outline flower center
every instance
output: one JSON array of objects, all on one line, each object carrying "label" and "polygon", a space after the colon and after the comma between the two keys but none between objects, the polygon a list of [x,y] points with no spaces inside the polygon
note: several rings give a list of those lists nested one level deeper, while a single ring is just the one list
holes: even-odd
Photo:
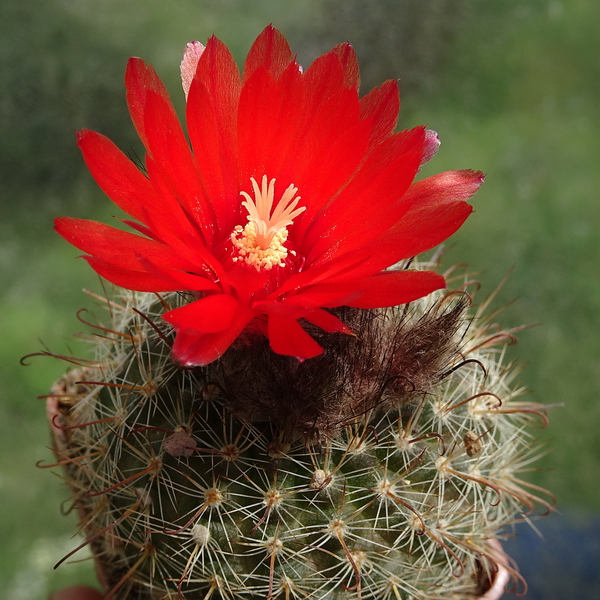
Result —
[{"label": "flower center", "polygon": [[274,188],[276,179],[271,179],[267,184],[267,176],[263,175],[260,189],[256,180],[251,178],[255,199],[242,190],[241,194],[246,199],[242,204],[248,211],[248,223],[243,227],[239,225],[235,227],[230,237],[233,245],[237,250],[239,256],[232,258],[234,262],[243,261],[247,264],[255,266],[256,270],[265,269],[270,269],[276,266],[284,267],[288,253],[295,255],[294,250],[289,250],[284,246],[288,236],[287,227],[293,223],[293,219],[304,211],[306,207],[296,208],[301,197],[295,195],[298,190],[293,184],[286,189],[278,203],[274,207]]}]

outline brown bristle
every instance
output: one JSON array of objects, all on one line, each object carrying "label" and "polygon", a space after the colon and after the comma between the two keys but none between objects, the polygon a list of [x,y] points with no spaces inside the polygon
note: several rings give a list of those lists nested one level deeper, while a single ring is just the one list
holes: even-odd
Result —
[{"label": "brown bristle", "polygon": [[304,362],[272,353],[267,342],[233,348],[222,358],[215,372],[218,383],[225,389],[232,411],[252,421],[268,421],[287,438],[333,436],[345,425],[368,412],[380,408],[398,408],[415,397],[428,393],[441,379],[443,373],[457,356],[460,341],[456,336],[470,301],[464,296],[452,302],[443,299],[416,320],[410,306],[376,310],[339,309],[334,313],[351,327],[356,336],[324,334],[313,327],[310,332],[324,348],[322,355]]}]

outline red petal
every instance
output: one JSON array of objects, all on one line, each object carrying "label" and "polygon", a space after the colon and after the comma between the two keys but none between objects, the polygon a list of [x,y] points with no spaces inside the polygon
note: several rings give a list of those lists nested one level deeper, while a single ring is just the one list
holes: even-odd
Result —
[{"label": "red petal", "polygon": [[183,270],[191,270],[195,267],[178,256],[165,244],[139,236],[93,221],[65,217],[56,219],[55,224],[55,230],[66,240],[81,250],[90,254],[101,260],[118,266],[123,269],[140,270],[139,256],[145,256],[154,262],[167,268]]},{"label": "red petal", "polygon": [[358,92],[360,85],[360,74],[358,62],[354,48],[348,42],[339,44],[332,49],[331,52],[336,54],[338,57],[342,66],[344,77],[343,85],[349,89],[354,89]]},{"label": "red petal", "polygon": [[170,311],[163,315],[163,319],[179,330],[191,329],[199,333],[215,333],[225,330],[231,325],[239,305],[238,301],[230,295],[222,294],[214,294]]},{"label": "red petal", "polygon": [[151,183],[142,173],[137,166],[122,153],[111,140],[97,133],[84,129],[77,134],[77,142],[82,152],[85,161],[92,175],[105,194],[126,213],[136,219],[143,221],[146,211],[155,209],[160,202]]},{"label": "red petal", "polygon": [[302,238],[305,226],[350,176],[363,158],[369,136],[370,122],[359,123],[360,110],[357,93],[358,73],[354,53],[348,45],[340,45],[310,67],[305,76],[301,76],[294,62],[290,63],[277,79],[263,66],[257,66],[251,75],[246,76],[240,102],[239,119],[242,189],[251,176],[258,178],[264,174],[277,177],[277,189],[284,190],[292,183],[298,187],[306,211],[296,219],[294,236]]},{"label": "red petal", "polygon": [[[127,91],[126,95],[131,117],[142,141],[147,149],[152,145],[146,131],[148,118],[147,113],[149,93],[161,100],[154,100],[155,112],[162,112],[164,116],[164,125],[169,129],[174,131],[177,139],[169,142],[168,146],[179,146],[179,152],[175,152],[177,162],[180,158],[186,164],[188,172],[191,154],[184,139],[182,144],[183,134],[167,92],[162,82],[152,67],[139,58],[131,58],[128,63],[125,78]],[[181,210],[174,198],[170,189],[160,201],[164,217],[172,229],[176,230],[183,226],[183,230],[189,229],[189,223],[185,226],[180,216]],[[159,156],[165,157],[160,147],[161,142],[160,133],[155,138],[154,146]],[[156,123],[156,119],[151,120],[151,129],[161,129],[162,122]],[[151,174],[151,170],[148,166],[151,181],[156,184]],[[167,168],[167,173],[173,174],[172,169]],[[159,168],[153,164],[155,174]],[[148,156],[147,164],[152,160]],[[186,171],[185,166],[181,170]],[[159,122],[162,117],[158,116]]]},{"label": "red petal", "polygon": [[393,136],[374,149],[349,183],[314,222],[306,237],[305,244],[311,249],[306,252],[309,263],[329,261],[335,257],[360,247],[368,249],[368,243],[393,226],[410,205],[405,195],[417,172],[421,162],[424,139],[424,128],[420,127]]},{"label": "red petal", "polygon": [[[401,260],[414,257],[433,248],[447,239],[457,231],[474,210],[465,200],[475,193],[483,181],[483,173],[468,171],[454,171],[432,177],[433,181],[424,180],[412,186],[406,196],[413,205],[393,228],[369,244],[367,260],[354,268],[353,276],[363,276],[368,273],[373,274],[394,264]],[[361,253],[359,249],[347,255],[348,262]],[[344,257],[333,264],[339,270],[344,264]]]},{"label": "red petal", "polygon": [[243,74],[243,81],[246,82],[256,69],[262,66],[266,68],[271,75],[276,79],[288,66],[293,59],[292,53],[288,43],[284,36],[277,30],[272,25],[268,25],[257,38],[250,49],[245,62]]},{"label": "red petal", "polygon": [[339,283],[331,284],[327,278],[327,283],[323,284],[312,285],[301,291],[296,295],[289,297],[281,302],[284,304],[296,305],[306,307],[333,307],[345,305],[356,297],[361,291],[353,281],[345,284]]},{"label": "red petal", "polygon": [[284,317],[273,315],[269,315],[267,332],[271,347],[274,352],[284,355],[293,356],[301,360],[307,359],[317,356],[322,353],[323,349],[301,326],[296,320]]},{"label": "red petal", "polygon": [[144,121],[147,139],[147,148],[153,159],[168,181],[176,197],[183,207],[201,227],[205,239],[210,242],[214,233],[214,215],[211,207],[207,200],[198,175],[192,154],[173,108],[169,101],[153,91],[147,91]]},{"label": "red petal", "polygon": [[106,262],[91,256],[84,256],[84,258],[96,272],[100,276],[116,285],[126,289],[143,292],[153,292],[157,293],[161,292],[176,291],[181,288],[174,286],[171,280],[165,280],[142,271],[136,270],[125,269]]},{"label": "red petal", "polygon": [[219,117],[226,121],[235,120],[235,111],[241,88],[241,81],[238,67],[233,56],[225,44],[213,35],[208,41],[206,48],[198,64],[194,78],[202,82],[209,91],[219,113]]},{"label": "red petal", "polygon": [[[276,82],[265,67],[258,67],[244,85],[240,96],[238,128],[240,159],[241,185],[242,189],[250,185],[250,176],[259,181],[264,173],[270,178],[277,176],[280,193],[293,181],[285,181],[279,176],[281,163],[285,160],[292,145],[298,124],[301,120],[302,78],[296,67],[292,65]],[[292,146],[292,150],[295,156],[298,149]]]},{"label": "red petal", "polygon": [[207,264],[216,271],[219,269],[216,260],[208,250],[204,241],[204,235],[199,225],[190,213],[178,202],[168,181],[149,155],[146,160],[148,173],[153,184],[160,194],[164,209],[160,214],[148,214],[145,219],[146,222],[159,239],[172,248],[178,255],[187,259],[192,263]]},{"label": "red petal", "polygon": [[[346,44],[342,44],[314,60],[305,73],[305,79],[307,91],[310,96],[310,102],[316,105],[331,97],[341,89],[357,91],[358,77],[358,71],[352,49]],[[308,110],[312,112],[315,108],[308,105]]]},{"label": "red petal", "polygon": [[454,170],[435,175],[414,183],[406,194],[406,198],[413,202],[416,210],[420,207],[425,207],[467,200],[473,196],[482,184],[485,176],[482,172],[470,170]]},{"label": "red petal", "polygon": [[154,233],[149,227],[128,219],[119,219],[118,220],[136,231],[149,238],[155,241],[161,241]]},{"label": "red petal", "polygon": [[361,118],[365,119],[372,116],[372,130],[370,142],[370,148],[380,143],[394,132],[397,124],[400,105],[400,99],[397,82],[394,80],[388,80],[379,87],[373,89],[364,97],[360,100],[361,112]]},{"label": "red petal", "polygon": [[220,230],[230,231],[238,223],[237,218],[240,203],[239,198],[237,146],[237,114],[241,85],[239,71],[231,54],[225,45],[213,36],[208,42],[207,46],[199,62],[195,77],[191,85],[186,108],[186,117],[190,139],[194,150],[198,170],[208,197],[210,198]]},{"label": "red petal", "polygon": [[338,56],[334,53],[322,65],[322,73],[316,73],[320,78],[312,82],[308,73],[303,79],[305,100],[302,104],[302,119],[280,171],[284,180],[292,182],[297,186],[306,210],[294,222],[294,235],[296,240],[301,241],[307,228],[316,216],[353,174],[364,158],[370,134],[371,124],[369,120],[360,121],[360,107],[356,89],[344,87],[344,73]]},{"label": "red petal", "polygon": [[[429,206],[414,210],[406,214],[397,227],[379,241],[372,244],[374,252],[387,255],[392,264],[401,260],[413,257],[429,250],[446,240],[458,230],[474,209],[464,201],[436,206]],[[390,263],[386,261],[386,268]]]},{"label": "red petal", "polygon": [[[205,366],[219,358],[236,339],[246,326],[255,316],[253,311],[244,305],[238,304],[232,320],[227,328],[213,333],[200,333],[192,328],[177,329],[177,334],[172,350],[175,360],[185,366]],[[193,322],[188,325],[193,326]],[[186,326],[185,322],[182,327]]]},{"label": "red petal", "polygon": [[146,148],[165,175],[177,198],[201,225],[205,236],[211,237],[212,211],[206,199],[198,177],[192,155],[167,92],[154,70],[140,59],[132,58],[128,63],[126,74],[127,100],[134,124]]},{"label": "red petal", "polygon": [[240,302],[247,304],[251,304],[253,294],[268,284],[270,278],[268,269],[258,270],[251,266],[242,264],[242,265],[237,264],[231,269],[223,272],[220,276],[220,282],[224,285],[229,286],[236,291],[236,296]]},{"label": "red petal", "polygon": [[[474,209],[465,200],[473,196],[482,184],[484,176],[481,172],[463,170],[448,172],[433,176],[413,184],[405,196],[414,205],[393,229],[371,245],[372,249],[381,257],[388,257],[391,261],[386,263],[384,268],[402,259],[412,257],[431,249],[445,240],[457,231]],[[383,265],[383,261],[376,258],[375,262]]]},{"label": "red petal", "polygon": [[342,333],[350,335],[353,335],[352,330],[337,317],[334,315],[322,309],[317,309],[304,316],[305,320],[317,326],[327,332],[332,333]]},{"label": "red petal", "polygon": [[352,307],[369,309],[396,306],[410,302],[423,297],[438,289],[445,288],[445,279],[440,275],[430,271],[390,271],[375,275],[361,282],[367,286],[367,291],[356,300],[347,304]]},{"label": "red petal", "polygon": [[140,59],[132,58],[128,63],[126,75],[127,99],[131,115],[139,135],[148,151],[153,157],[157,166],[164,174],[175,195],[202,228],[204,236],[210,240],[212,236],[212,224],[214,217],[210,205],[207,201],[197,174],[193,158],[169,97],[164,86],[151,66],[147,65]]},{"label": "red petal", "polygon": [[170,284],[170,289],[174,290],[197,291],[221,291],[223,287],[213,282],[213,274],[208,272],[203,274],[197,274],[175,270],[154,263],[146,257],[140,256],[139,259],[140,265],[150,274]]},{"label": "red petal", "polygon": [[292,276],[283,284],[278,292],[282,294],[291,290],[297,290],[309,285],[323,281],[337,285],[351,281],[357,282],[366,277],[374,275],[401,260],[413,257],[436,246],[455,233],[472,211],[472,207],[464,201],[433,206],[407,212],[397,224],[378,238],[361,247],[359,244],[354,250],[341,254],[332,253],[333,258],[329,261],[319,260],[318,264],[312,266],[301,273]]},{"label": "red petal", "polygon": [[[284,295],[288,295],[290,292],[297,294],[310,286],[320,284],[337,283],[334,278],[339,277],[340,273],[350,273],[348,278],[352,279],[353,270],[369,259],[369,255],[365,255],[365,251],[351,253],[333,261],[316,266],[312,266],[300,272],[291,275],[286,281],[282,283],[274,293],[269,296],[269,299],[274,299]],[[373,274],[381,270],[381,267],[361,274],[358,278]]]},{"label": "red petal", "polygon": [[134,57],[129,59],[127,66],[125,78],[126,92],[126,97],[130,114],[137,132],[145,147],[148,147],[146,134],[144,117],[146,102],[146,94],[150,89],[164,98],[170,105],[170,100],[167,92],[162,82],[151,65],[146,64],[142,59]]},{"label": "red petal", "polygon": [[278,299],[281,295],[280,289],[276,290],[267,300],[252,303],[254,309],[266,314],[275,314],[296,319],[303,317],[315,308],[320,307],[335,307],[343,305],[358,298],[363,289],[357,286],[354,280],[343,284],[330,284],[329,279],[323,278],[327,283],[315,285],[307,285],[295,295],[287,296],[282,299]]}]

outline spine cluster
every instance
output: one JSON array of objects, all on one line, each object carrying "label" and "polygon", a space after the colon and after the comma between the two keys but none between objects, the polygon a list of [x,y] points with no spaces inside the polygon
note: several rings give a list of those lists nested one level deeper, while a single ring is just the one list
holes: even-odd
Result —
[{"label": "spine cluster", "polygon": [[[505,360],[505,347],[514,337],[484,317],[485,309],[467,314],[462,291],[436,294],[402,308],[375,312],[357,335],[361,347],[378,346],[377,364],[369,364],[365,354],[332,346],[330,353],[342,353],[345,368],[332,368],[327,354],[310,393],[327,395],[327,403],[308,398],[315,411],[291,421],[279,415],[269,416],[269,404],[254,412],[251,407],[261,397],[278,396],[267,373],[288,368],[295,372],[282,380],[281,397],[296,406],[303,398],[291,399],[291,390],[308,395],[295,378],[308,379],[292,362],[269,364],[251,344],[235,349],[213,368],[183,369],[172,362],[170,350],[173,335],[159,314],[180,301],[178,296],[125,292],[103,303],[110,313],[111,326],[94,325],[95,358],[81,361],[54,386],[49,401],[55,451],[80,516],[80,530],[96,558],[108,599],[200,599],[431,600],[477,598],[502,568],[517,577],[496,542],[520,514],[551,508],[551,497],[521,479],[536,457],[533,427],[547,423],[543,406],[522,399],[523,389],[516,384],[517,369]],[[432,334],[431,357],[417,341]]]}]

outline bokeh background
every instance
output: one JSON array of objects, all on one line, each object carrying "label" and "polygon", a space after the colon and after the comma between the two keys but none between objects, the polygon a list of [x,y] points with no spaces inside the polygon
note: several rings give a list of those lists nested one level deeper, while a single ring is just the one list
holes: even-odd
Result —
[{"label": "bokeh background", "polygon": [[90,303],[80,289],[99,289],[99,282],[75,250],[52,233],[52,219],[59,214],[107,220],[113,211],[86,171],[75,144],[74,130],[85,126],[110,136],[123,150],[141,154],[141,146],[127,117],[122,81],[127,57],[138,54],[156,66],[181,109],[183,101],[177,70],[185,42],[218,34],[241,61],[257,33],[270,21],[283,30],[304,65],[340,40],[354,43],[363,73],[363,93],[388,78],[401,78],[403,128],[425,123],[439,132],[443,144],[428,173],[471,167],[487,172],[487,181],[474,201],[476,212],[448,246],[445,263],[468,262],[488,294],[510,272],[496,303],[508,306],[501,317],[506,325],[538,325],[521,333],[519,345],[510,349],[511,358],[528,363],[521,377],[536,401],[553,405],[550,426],[538,434],[548,452],[531,471],[531,480],[555,492],[560,512],[523,527],[507,545],[531,583],[530,600],[600,598],[600,308],[600,167],[600,4],[595,0],[170,0],[0,0],[0,599],[43,600],[52,589],[68,584],[93,582],[92,567],[85,551],[55,572],[51,566],[78,544],[75,515],[65,515],[67,492],[59,477],[34,465],[51,463],[42,396],[66,367],[51,359],[33,357],[27,367],[19,365],[20,356],[49,347],[55,353],[79,351],[71,333],[81,328],[74,313]]}]

